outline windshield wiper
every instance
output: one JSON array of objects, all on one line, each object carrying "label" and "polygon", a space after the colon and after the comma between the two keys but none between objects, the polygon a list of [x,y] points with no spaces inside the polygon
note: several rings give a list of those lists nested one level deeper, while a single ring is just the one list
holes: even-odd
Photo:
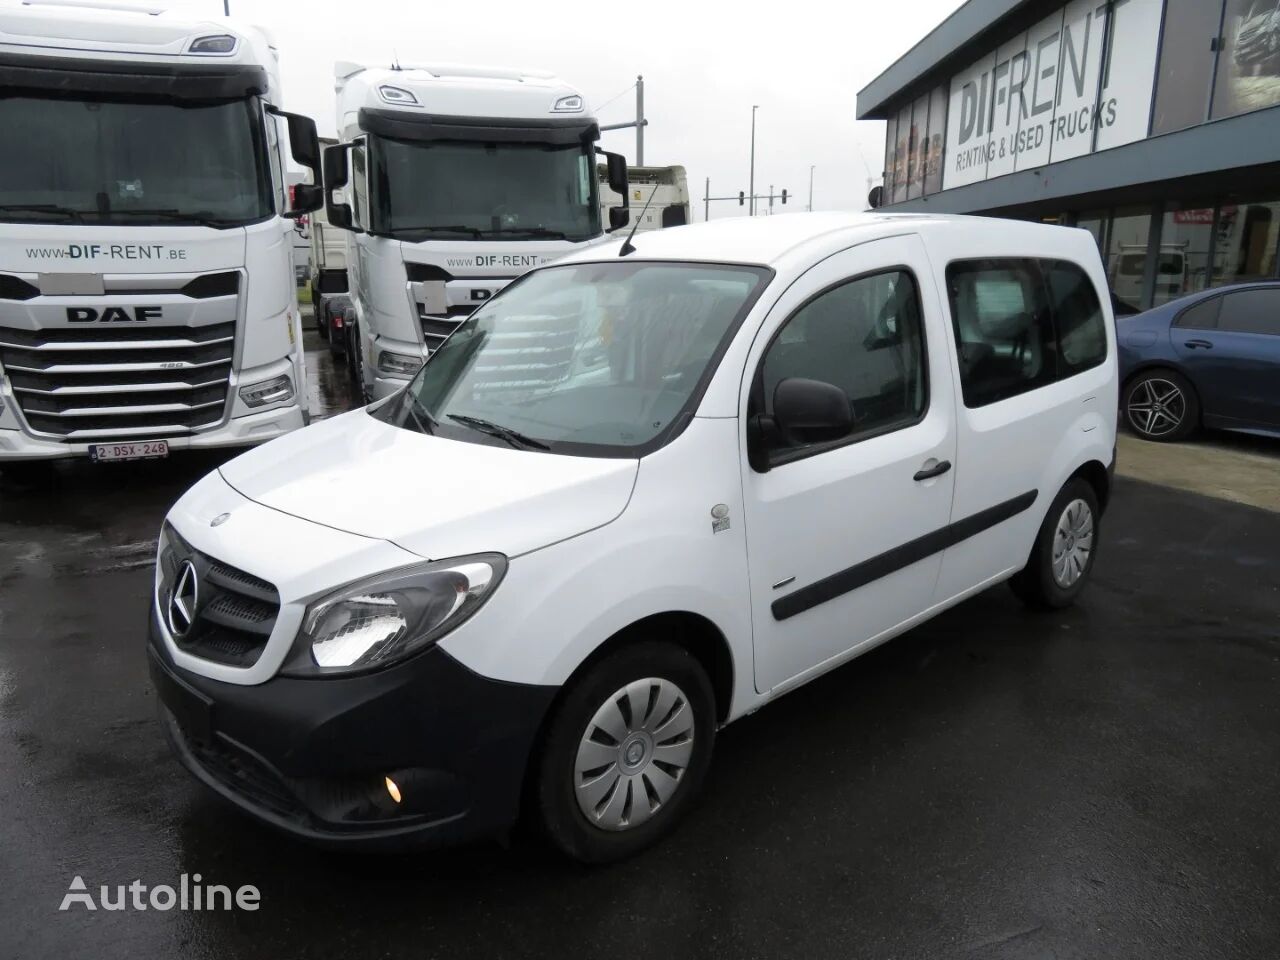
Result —
[{"label": "windshield wiper", "polygon": [[396,226],[389,230],[390,234],[415,233],[463,233],[479,239],[483,236],[483,232],[478,228],[466,225],[420,225],[408,227]]},{"label": "windshield wiper", "polygon": [[429,435],[434,435],[438,422],[435,418],[420,401],[417,396],[410,388],[405,388],[405,394],[406,398],[405,409],[407,413],[414,421],[420,432]]},{"label": "windshield wiper", "polygon": [[84,211],[56,204],[44,203],[31,203],[29,204],[0,204],[0,213],[9,212],[25,212],[48,213],[72,217],[78,220],[83,219]]},{"label": "windshield wiper", "polygon": [[509,227],[489,231],[485,234],[489,236],[498,235],[510,236],[515,235],[534,238],[561,239],[569,239],[568,234],[563,231],[540,227]]},{"label": "windshield wiper", "polygon": [[110,210],[108,216],[113,218],[121,215],[128,216],[148,217],[172,221],[179,221],[197,225],[214,227],[230,225],[231,221],[217,217],[206,211],[184,211],[174,208],[141,209],[133,208],[120,208]]},{"label": "windshield wiper", "polygon": [[511,428],[480,418],[470,416],[454,414],[447,414],[449,418],[475,430],[506,441],[512,446],[543,450],[549,450],[550,446],[544,442],[527,436]]}]

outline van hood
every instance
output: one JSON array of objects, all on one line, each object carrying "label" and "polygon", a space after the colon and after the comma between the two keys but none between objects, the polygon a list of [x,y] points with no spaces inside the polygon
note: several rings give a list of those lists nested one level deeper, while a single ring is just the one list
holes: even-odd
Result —
[{"label": "van hood", "polygon": [[637,460],[573,457],[498,447],[425,435],[387,424],[360,409],[294,432],[241,455],[220,468],[224,480],[245,497],[282,512],[337,529],[390,542],[430,560],[484,552],[500,552],[512,558],[610,523],[622,513],[632,493],[639,465]]}]

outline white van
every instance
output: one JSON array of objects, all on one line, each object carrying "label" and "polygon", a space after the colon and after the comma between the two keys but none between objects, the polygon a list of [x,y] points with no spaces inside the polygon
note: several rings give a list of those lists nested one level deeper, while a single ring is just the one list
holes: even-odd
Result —
[{"label": "white van", "polygon": [[1052,608],[1073,602],[1090,576],[1110,486],[1117,417],[1116,350],[1106,277],[1088,232],[1009,221],[898,215],[802,214],[673,228],[590,249],[527,274],[469,317],[400,394],[246,453],[200,481],[171,510],[160,537],[149,653],[174,750],[196,777],[245,810],[298,836],[345,846],[397,847],[501,831],[525,811],[571,856],[596,863],[626,856],[665,834],[691,804],[707,771],[717,729],[970,596],[1005,580],[1030,604]]}]

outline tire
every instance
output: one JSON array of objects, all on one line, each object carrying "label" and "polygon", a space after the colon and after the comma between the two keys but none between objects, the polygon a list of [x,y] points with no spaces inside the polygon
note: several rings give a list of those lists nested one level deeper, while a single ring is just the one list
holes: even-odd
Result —
[{"label": "tire", "polygon": [[[677,645],[656,641],[646,641],[625,647],[592,666],[569,687],[551,714],[536,762],[533,799],[537,819],[552,844],[569,857],[588,864],[614,862],[633,855],[667,835],[695,802],[710,764],[716,729],[715,697],[706,672],[694,657]],[[645,717],[636,722],[637,708]]]},{"label": "tire", "polygon": [[1092,485],[1082,478],[1076,476],[1064,486],[1052,503],[1041,526],[1026,565],[1010,582],[1011,589],[1028,606],[1040,609],[1060,609],[1073,604],[1088,581],[1096,559],[1100,538],[1100,512],[1096,493]]},{"label": "tire", "polygon": [[345,330],[340,333],[336,332],[336,328],[330,323],[328,327],[326,338],[330,355],[336,358],[345,354]]},{"label": "tire", "polygon": [[1149,369],[1136,374],[1124,388],[1121,409],[1126,423],[1131,431],[1140,438],[1156,442],[1175,442],[1187,438],[1199,426],[1200,408],[1195,389],[1185,377],[1175,371],[1166,369]]}]

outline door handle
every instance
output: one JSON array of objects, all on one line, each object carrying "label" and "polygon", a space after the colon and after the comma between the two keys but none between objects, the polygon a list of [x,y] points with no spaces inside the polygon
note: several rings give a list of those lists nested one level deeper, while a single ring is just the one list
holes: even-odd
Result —
[{"label": "door handle", "polygon": [[935,464],[935,466],[917,471],[912,478],[918,482],[934,478],[943,475],[951,469],[951,465],[950,461],[944,460]]},{"label": "door handle", "polygon": [[1203,339],[1192,339],[1185,342],[1185,347],[1192,349],[1201,348],[1208,349],[1212,349],[1213,345],[1210,341]]}]

